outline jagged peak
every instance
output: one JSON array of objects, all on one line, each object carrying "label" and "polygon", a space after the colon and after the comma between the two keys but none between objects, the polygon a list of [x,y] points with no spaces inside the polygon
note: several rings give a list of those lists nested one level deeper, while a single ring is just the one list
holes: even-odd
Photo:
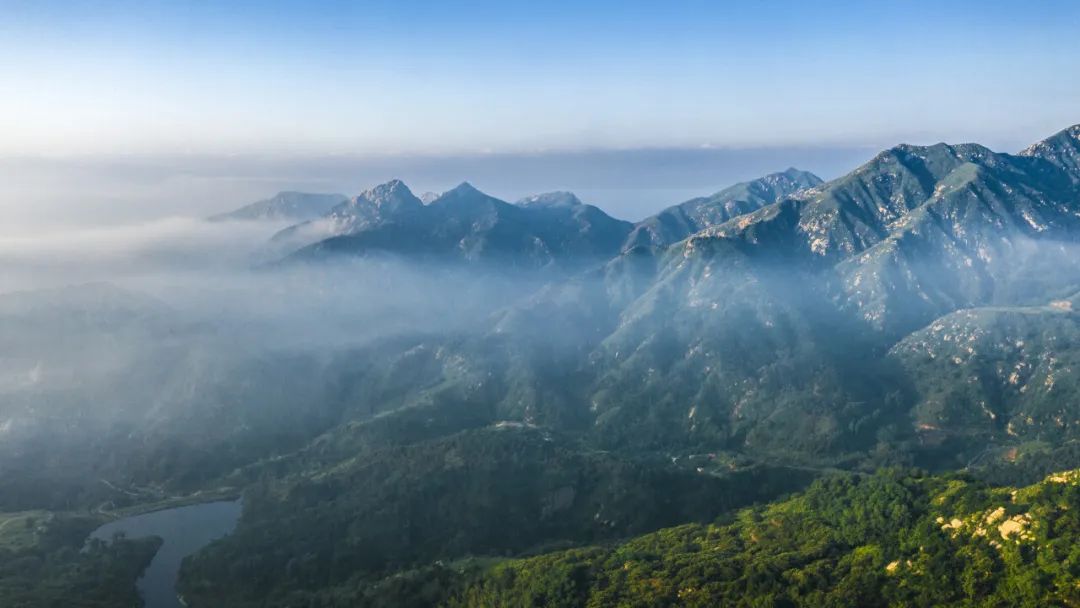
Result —
[{"label": "jagged peak", "polygon": [[882,154],[897,153],[921,155],[934,154],[947,154],[959,158],[964,158],[971,155],[994,154],[991,150],[980,144],[971,142],[954,144],[943,142],[938,142],[930,145],[920,145],[904,143],[899,144],[883,152]]},{"label": "jagged peak", "polygon": [[375,186],[363,192],[362,195],[367,194],[402,194],[407,193],[412,196],[411,190],[406,186],[402,180],[398,179],[393,179]]},{"label": "jagged peak", "polygon": [[[980,144],[972,143],[950,144],[943,142],[928,145],[919,145],[902,143],[881,151],[870,160],[853,171],[849,176],[863,176],[883,170],[883,166],[895,164],[906,165],[912,161],[916,161],[926,166],[944,163],[936,172],[945,171],[936,177],[943,177],[952,166],[972,162],[979,163],[992,162],[1001,156]],[[841,178],[832,183],[842,183],[845,178]]]},{"label": "jagged peak", "polygon": [[552,208],[575,207],[583,205],[582,201],[578,197],[572,193],[567,191],[553,191],[529,196],[522,199],[517,202],[518,205],[523,207],[546,208]]},{"label": "jagged peak", "polygon": [[734,197],[744,197],[748,191],[771,189],[779,190],[777,198],[781,198],[802,189],[816,186],[825,182],[812,173],[790,167],[786,170],[768,174],[752,180],[737,183],[711,195],[690,200],[680,206],[699,204]]},{"label": "jagged peak", "polygon": [[803,179],[811,181],[822,182],[823,180],[815,174],[811,172],[799,169],[792,166],[783,171],[772,175],[781,175],[795,179]]},{"label": "jagged peak", "polygon": [[393,201],[420,201],[413,194],[409,188],[400,179],[394,179],[387,182],[375,186],[359,194],[356,198],[358,200],[366,200],[378,206]]},{"label": "jagged peak", "polygon": [[374,208],[383,213],[411,210],[424,206],[423,204],[400,179],[394,179],[365,190],[346,202],[336,207],[330,211],[329,216],[350,216],[364,208],[369,209]]},{"label": "jagged peak", "polygon": [[1062,130],[1047,138],[1043,141],[1059,140],[1064,139],[1080,139],[1080,124],[1075,124]]},{"label": "jagged peak", "polygon": [[1020,156],[1039,156],[1068,144],[1075,146],[1080,142],[1080,124],[1076,124],[1054,134],[1042,140],[1031,145],[1027,148],[1020,152]]},{"label": "jagged peak", "polygon": [[1080,125],[1074,125],[1055,134],[1048,138],[1034,144],[1021,152],[1020,156],[1032,158],[1047,162],[1065,173],[1073,184],[1080,184]]},{"label": "jagged peak", "polygon": [[751,185],[758,183],[774,186],[784,183],[788,184],[792,184],[801,188],[813,187],[825,183],[822,179],[816,175],[810,172],[801,170],[794,167],[790,167],[782,171],[769,174],[746,183]]},{"label": "jagged peak", "polygon": [[476,188],[468,181],[464,181],[457,186],[445,192],[430,204],[436,205],[451,201],[476,200],[499,200],[483,192]]}]

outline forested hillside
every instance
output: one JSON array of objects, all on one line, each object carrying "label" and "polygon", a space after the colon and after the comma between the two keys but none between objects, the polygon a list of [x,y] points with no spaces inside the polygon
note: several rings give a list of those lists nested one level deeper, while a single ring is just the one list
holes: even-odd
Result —
[{"label": "forested hillside", "polygon": [[615,545],[577,549],[499,563],[445,603],[449,606],[853,606],[1068,606],[1080,603],[1080,550],[1077,543],[1080,532],[1080,472],[1058,473],[1037,484],[1022,488],[993,487],[958,476],[933,477],[890,469],[871,476],[837,476],[818,481],[804,493],[771,505],[745,510],[712,524],[675,527]]}]

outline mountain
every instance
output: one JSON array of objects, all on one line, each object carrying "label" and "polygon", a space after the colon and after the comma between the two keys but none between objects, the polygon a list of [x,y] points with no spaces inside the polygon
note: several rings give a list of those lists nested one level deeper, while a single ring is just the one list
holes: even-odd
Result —
[{"label": "mountain", "polygon": [[[595,207],[583,204],[575,198],[558,204],[511,204],[486,195],[466,182],[444,193],[426,206],[398,180],[379,186],[332,210],[316,223],[331,236],[302,248],[290,257],[309,261],[344,255],[392,254],[405,257],[476,263],[480,262],[511,267],[539,269],[564,266],[575,268],[614,256],[632,224],[612,218]],[[304,226],[289,230],[302,231]]]},{"label": "mountain", "polygon": [[[917,232],[909,222],[936,218],[947,210],[939,208],[960,202],[956,198],[983,185],[1022,189],[1011,193],[1025,195],[1036,192],[1068,200],[1067,173],[1063,171],[1049,173],[1049,164],[1031,162],[1031,158],[996,153],[975,144],[952,145],[938,144],[931,146],[900,145],[884,152],[851,173],[781,205],[771,206],[704,231],[702,236],[751,239],[767,228],[774,238],[752,240],[756,248],[812,254],[826,261],[836,262],[861,252],[901,232]],[[1018,208],[991,208],[986,213],[1012,214],[1011,219],[1030,224],[1023,214],[1034,210],[1026,206]],[[984,220],[988,217],[947,215],[940,219],[951,229],[951,223]],[[1028,201],[1027,206],[1055,201]]]},{"label": "mountain", "polygon": [[350,234],[371,228],[385,222],[394,221],[418,212],[425,205],[399,180],[394,180],[365,191],[357,196],[332,208],[324,217],[331,225],[331,230],[336,234]]},{"label": "mountain", "polygon": [[346,199],[345,195],[335,194],[319,194],[285,191],[279,193],[268,199],[255,202],[230,212],[220,214],[207,218],[211,221],[246,220],[283,220],[300,221],[319,217]]},{"label": "mountain", "polygon": [[[926,389],[909,377],[912,363],[889,350],[910,333],[960,309],[1042,305],[1080,290],[1080,263],[1074,263],[1080,200],[1070,172],[1038,155],[1003,155],[973,144],[896,146],[849,174],[706,228],[663,250],[631,249],[602,266],[545,289],[496,316],[487,336],[440,345],[467,363],[468,373],[444,379],[451,384],[485,378],[485,402],[495,404],[499,416],[577,429],[608,450],[720,449],[759,457],[822,463],[912,456],[924,448],[933,451],[925,432]],[[951,430],[950,459],[974,456],[981,448],[964,438],[968,428],[957,423]],[[519,208],[579,209],[572,196],[554,194],[521,201]],[[977,401],[952,401],[957,408],[970,409]],[[1012,436],[997,432],[992,440],[1009,442]]]},{"label": "mountain", "polygon": [[[590,402],[601,411],[624,412],[636,402],[646,409],[628,416],[632,420],[648,419],[655,437],[657,416],[670,406],[669,427],[675,430],[678,411],[693,412],[693,434],[713,426],[732,439],[743,438],[742,450],[783,438],[789,448],[805,443],[810,454],[874,440],[868,429],[907,425],[896,415],[898,406],[917,408],[902,371],[881,355],[898,338],[960,308],[1025,305],[1075,290],[1080,281],[1076,252],[1080,198],[1071,174],[1051,159],[994,153],[978,145],[901,146],[887,151],[847,176],[697,233],[662,256],[651,287],[621,311],[619,325],[591,356],[602,374]],[[680,442],[694,436],[684,429]],[[1058,150],[1058,144],[1035,148]]]},{"label": "mountain", "polygon": [[533,195],[520,199],[516,204],[521,207],[538,209],[541,208],[574,208],[584,205],[577,196],[570,192],[560,191],[552,192]]},{"label": "mountain", "polygon": [[86,513],[47,513],[40,510],[16,514],[8,513],[0,515],[4,533],[0,538],[0,606],[81,606],[87,608],[113,608],[117,606],[139,606],[144,602],[134,585],[162,546],[162,539],[156,537],[133,539],[118,538],[111,542],[87,542],[87,535],[107,520],[103,516]]},{"label": "mountain", "polygon": [[354,197],[337,203],[320,215],[281,230],[272,237],[269,250],[279,256],[288,255],[302,248],[326,239],[361,231],[397,220],[400,214],[408,214],[424,205],[400,180],[394,180],[367,190]]},{"label": "mountain", "polygon": [[[383,354],[387,364],[372,376],[425,378],[409,389],[408,403],[420,403],[451,391],[495,408],[493,416],[580,432],[604,449],[645,451],[703,449],[821,464],[910,458],[944,436],[950,455],[938,463],[973,457],[980,449],[965,421],[982,415],[978,399],[947,399],[957,412],[935,420],[930,370],[920,368],[898,343],[927,325],[959,310],[1040,306],[1080,291],[1080,263],[1072,262],[1080,226],[1080,191],[1067,161],[1076,130],[1071,128],[1018,155],[997,153],[976,144],[900,145],[885,151],[845,176],[827,183],[792,169],[678,206],[632,228],[564,192],[535,195],[511,205],[463,184],[424,206],[399,181],[385,184],[343,207],[334,222],[345,233],[303,249],[297,257],[320,260],[330,255],[386,252],[432,260],[454,260],[533,269],[558,265],[578,272],[497,313],[480,335],[426,338],[425,350],[446,353],[436,361]],[[674,214],[711,224],[666,248],[624,246]],[[977,430],[996,443],[1013,441],[1002,422],[998,431]],[[925,425],[947,429],[943,434],[928,436]]]},{"label": "mountain", "polygon": [[184,563],[183,594],[192,605],[223,604],[222,588],[232,590],[226,603],[232,607],[277,605],[290,594],[316,591],[365,577],[378,579],[405,567],[468,555],[499,555],[561,544],[571,539],[605,540],[656,529],[674,522],[710,520],[722,511],[805,485],[808,475],[796,471],[754,470],[731,472],[724,476],[705,476],[667,462],[638,461],[581,449],[561,437],[519,424],[501,423],[425,443],[374,451],[338,464],[327,471],[297,476],[247,493],[245,519],[236,532]]},{"label": "mountain", "polygon": [[1080,131],[1080,125],[1075,125],[1033,145],[1021,152],[1020,156],[1035,158],[1048,162],[1058,169],[1065,171],[1075,183],[1080,179]]},{"label": "mountain", "polygon": [[774,173],[758,179],[734,185],[710,196],[696,198],[668,208],[661,212],[638,223],[627,239],[624,249],[641,246],[663,247],[682,240],[692,234],[714,225],[724,223],[732,218],[758,209],[792,195],[801,190],[818,186],[823,181],[811,173],[791,168],[783,172]]},{"label": "mountain", "polygon": [[1080,439],[1080,408],[1073,406],[1080,391],[1080,360],[1074,346],[1080,339],[1080,316],[1074,307],[1080,300],[1075,297],[1048,302],[1043,306],[975,308],[952,313],[907,336],[891,349],[890,354],[900,362],[917,391],[919,399],[913,411],[914,422],[923,434],[930,438],[946,434],[975,436],[979,441],[1003,443],[1015,438],[1016,443],[1041,441],[1059,445]]},{"label": "mountain", "polygon": [[[509,205],[463,184],[425,207],[410,197],[401,212],[363,216],[351,234],[329,239],[300,252],[308,256],[379,251],[534,268],[556,263],[583,271],[548,287],[496,314],[482,335],[428,340],[428,347],[452,354],[424,372],[439,392],[455,386],[494,407],[498,417],[576,430],[607,450],[718,449],[757,457],[827,463],[912,457],[923,449],[952,451],[938,463],[973,457],[980,449],[974,435],[1005,443],[1013,440],[1002,421],[996,431],[966,426],[969,419],[982,417],[980,402],[1004,397],[945,399],[957,411],[935,419],[931,368],[920,368],[902,344],[922,328],[957,311],[1037,307],[1080,291],[1080,264],[1074,254],[1080,233],[1080,188],[1069,162],[1078,131],[1074,127],[1014,155],[997,153],[976,144],[902,145],[886,150],[850,173],[828,183],[791,169],[673,209],[712,224],[665,248],[624,247],[631,233],[647,234],[658,218],[631,228],[566,193],[541,194]],[[414,374],[412,358],[379,372],[397,376]],[[433,396],[421,383],[409,399],[420,401]],[[1019,408],[1007,420],[1029,415]],[[926,425],[945,430],[931,437]],[[465,387],[484,385],[481,395]],[[947,447],[930,445],[945,437]]]},{"label": "mountain", "polygon": [[[850,174],[787,199],[704,230],[690,238],[687,246],[707,250],[706,241],[724,241],[755,257],[781,259],[812,273],[823,273],[815,281],[831,281],[831,296],[842,306],[878,329],[897,337],[955,309],[1015,298],[1017,281],[1032,279],[1026,270],[1050,263],[1048,243],[1077,240],[1076,183],[1066,166],[1033,153],[1026,156],[999,154],[974,144],[936,146],[898,146],[884,152]],[[1042,289],[1052,289],[1076,280],[1075,269],[1064,267],[1044,278]],[[1060,135],[1032,149],[1058,151]],[[1068,158],[1065,152],[1052,158]]]},{"label": "mountain", "polygon": [[[435,236],[444,241],[454,237],[466,260],[485,256],[475,249],[478,243],[501,250],[503,255],[533,257],[532,265],[544,266],[559,257],[583,253],[604,258],[612,257],[618,250],[641,246],[667,246],[705,228],[760,208],[799,191],[823,183],[811,173],[792,168],[753,181],[737,184],[711,196],[694,199],[668,209],[635,225],[612,218],[596,207],[584,204],[570,192],[551,192],[523,198],[514,205],[526,213],[511,212],[504,202],[487,196],[466,183],[441,195],[428,194],[421,200],[408,193],[410,209],[415,210],[416,201],[433,209],[421,215],[430,222],[443,221],[459,225],[463,220],[479,222],[475,229],[489,233],[484,235],[445,231]],[[293,240],[306,233],[306,241],[323,253],[309,251],[301,255],[310,259],[331,252],[380,250],[393,253],[397,247],[386,246],[394,229],[413,233],[400,235],[405,242],[399,245],[402,253],[416,254],[415,245],[407,243],[424,221],[419,218],[407,219],[396,214],[377,211],[380,205],[371,202],[380,195],[369,191],[332,210],[322,218],[291,227],[274,238],[280,240]],[[481,218],[483,203],[461,203],[469,199],[487,202],[488,218]],[[396,180],[375,189],[404,188],[404,184]],[[327,238],[351,237],[349,244],[339,241],[326,243]],[[623,238],[616,247],[611,244],[618,237]],[[446,249],[451,245],[444,243],[439,249]]]},{"label": "mountain", "polygon": [[457,585],[443,583],[445,605],[453,607],[482,606],[809,606],[998,606],[1075,605],[1080,599],[1076,566],[1080,471],[1059,472],[1036,484],[1022,488],[990,487],[962,477],[930,477],[886,471],[873,476],[839,476],[817,482],[808,490],[784,501],[745,510],[709,525],[687,525],[609,545],[599,545],[481,566],[479,575],[463,569],[444,568]]},{"label": "mountain", "polygon": [[[244,343],[206,328],[188,345],[170,324],[131,329],[144,345],[168,344],[169,355],[92,341],[90,365],[133,351],[116,377],[140,390],[127,400],[96,386],[5,401],[4,419],[50,410],[81,427],[116,407],[132,425],[72,452],[66,440],[1,458],[8,508],[92,509],[106,500],[139,502],[93,482],[104,476],[139,492],[173,495],[205,488],[243,488],[246,504],[237,532],[187,560],[180,583],[189,605],[419,606],[442,605],[787,605],[1066,605],[1076,602],[1076,474],[1043,475],[1080,466],[1080,326],[1080,176],[1075,162],[1079,129],[1070,128],[1014,155],[972,144],[898,145],[829,183],[791,170],[671,209],[636,226],[613,218],[566,192],[539,194],[510,204],[463,184],[424,204],[399,180],[376,186],[279,238],[312,237],[288,262],[394,257],[391,270],[435,266],[446,282],[425,280],[426,296],[440,303],[491,277],[531,277],[518,292],[499,282],[471,324],[407,323],[384,337],[323,354],[260,353],[229,361]],[[32,473],[74,456],[86,459],[66,469],[84,484],[53,497]],[[810,489],[769,504],[731,510],[802,488],[811,477],[820,479]],[[183,427],[183,441],[163,442],[160,428]],[[37,356],[9,366],[28,378]],[[977,479],[1006,479],[1017,487],[992,487]]]},{"label": "mountain", "polygon": [[874,325],[896,334],[916,328],[938,316],[960,308],[991,304],[1025,303],[1074,285],[1079,276],[1075,265],[1057,263],[1060,244],[1077,242],[1080,232],[1078,193],[1068,172],[1051,170],[1045,162],[1028,162],[1029,158],[995,154],[975,147],[971,157],[940,147],[924,149],[922,158],[932,159],[935,154],[963,161],[931,185],[933,191],[915,207],[888,227],[888,232],[859,254],[837,266],[846,303]]}]

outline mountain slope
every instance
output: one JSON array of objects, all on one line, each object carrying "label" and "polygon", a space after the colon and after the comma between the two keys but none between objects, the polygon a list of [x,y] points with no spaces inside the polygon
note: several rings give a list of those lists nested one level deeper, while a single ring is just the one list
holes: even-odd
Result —
[{"label": "mountain slope", "polygon": [[[883,153],[850,174],[700,232],[658,254],[637,248],[597,271],[551,287],[498,315],[490,338],[445,345],[473,369],[465,378],[483,378],[501,415],[543,424],[569,424],[606,448],[660,450],[712,449],[813,462],[917,451],[924,435],[909,416],[920,408],[919,386],[906,376],[907,363],[886,353],[905,334],[963,307],[1024,305],[1077,291],[1080,281],[1080,258],[1072,254],[1080,202],[1069,175],[1044,159],[994,153],[978,145],[899,146]],[[566,197],[552,197],[546,204],[565,207]],[[954,447],[965,455],[976,446],[968,444]]]},{"label": "mountain slope", "polygon": [[245,221],[258,220],[280,220],[303,221],[321,216],[347,199],[343,194],[319,194],[285,191],[279,193],[268,199],[255,202],[230,212],[215,215],[207,219],[214,221],[241,220]]},{"label": "mountain slope", "polygon": [[658,429],[679,429],[671,440],[683,443],[711,428],[708,443],[741,441],[743,450],[771,449],[770,442],[810,454],[874,442],[874,429],[907,426],[897,408],[914,404],[907,379],[883,352],[900,336],[956,309],[993,304],[1027,304],[1033,296],[1072,293],[1080,283],[1080,259],[1074,254],[1079,233],[1080,199],[1069,174],[1040,159],[998,154],[976,145],[900,146],[883,153],[850,175],[695,234],[664,256],[650,288],[621,311],[618,326],[590,356],[599,375],[588,399],[602,427],[610,418],[622,433],[640,423],[640,435],[664,436]]},{"label": "mountain slope", "polygon": [[[884,152],[846,176],[695,234],[688,242],[722,239],[754,256],[782,259],[821,276],[814,281],[828,281],[838,304],[890,336],[897,337],[955,309],[1017,298],[1016,282],[1054,257],[1044,245],[1060,241],[1075,242],[1078,234],[1078,189],[1067,164],[1060,165],[1034,155],[1016,156],[995,153],[979,145],[938,145],[920,147],[903,145]],[[1046,279],[1044,289],[1059,289],[1077,281],[1076,264],[1068,264]],[[1058,143],[1032,149],[1062,149]],[[1066,152],[1054,157],[1069,158]]]},{"label": "mountain slope", "polygon": [[535,269],[565,266],[577,268],[610,258],[631,228],[629,223],[614,219],[594,207],[582,204],[575,199],[569,204],[536,204],[514,205],[486,195],[465,182],[425,206],[400,182],[392,182],[370,191],[377,197],[384,193],[391,198],[384,204],[366,194],[334,210],[322,221],[332,236],[301,249],[291,258],[312,261],[339,255],[387,254],[452,262],[483,263],[506,267]]},{"label": "mountain slope", "polygon": [[734,185],[710,196],[697,198],[668,208],[656,215],[639,222],[628,237],[623,248],[662,246],[670,245],[704,229],[776,202],[801,190],[821,185],[822,180],[811,173],[790,168],[788,170]]},{"label": "mountain slope", "polygon": [[891,356],[900,361],[919,394],[919,401],[913,413],[916,424],[926,433],[974,434],[1001,443],[1039,440],[1057,444],[1080,438],[1080,410],[1076,406],[1080,385],[1080,362],[1075,347],[1080,339],[1080,317],[1073,309],[1075,298],[1055,301],[1040,307],[998,307],[963,310],[935,320],[931,325],[906,337],[891,350]]},{"label": "mountain slope", "polygon": [[1021,156],[1039,159],[1047,162],[1070,175],[1074,183],[1080,182],[1080,125],[1075,125],[1031,146],[1020,153]]},{"label": "mountain slope", "polygon": [[636,461],[582,449],[559,437],[518,424],[503,423],[432,441],[374,451],[338,462],[334,466],[254,488],[245,495],[245,511],[236,531],[183,564],[183,593],[190,606],[220,605],[228,588],[228,606],[291,606],[307,592],[366,578],[380,578],[396,569],[466,556],[514,554],[533,548],[617,537],[683,521],[705,521],[726,509],[804,485],[805,473],[751,470],[707,477],[663,462]]},{"label": "mountain slope", "polygon": [[1075,471],[1056,474],[1033,486],[1022,488],[992,488],[963,478],[906,476],[891,471],[868,477],[839,476],[819,481],[806,492],[785,501],[744,511],[732,520],[668,529],[617,545],[572,550],[498,564],[449,601],[446,606],[510,606],[597,607],[635,605],[662,606],[1000,606],[1074,605],[1080,601],[1079,533],[1080,475]]},{"label": "mountain slope", "polygon": [[[847,303],[875,325],[902,333],[949,311],[983,304],[1025,301],[1016,283],[1022,280],[1025,290],[1041,295],[1074,285],[1080,277],[1076,264],[1059,264],[1060,243],[1076,243],[1080,232],[1080,201],[1075,190],[1066,186],[1065,175],[1047,175],[1021,158],[1002,155],[978,163],[964,163],[936,184],[933,195],[894,226],[887,237],[858,256],[841,264],[838,269]],[[1041,275],[1043,280],[1037,287],[1032,279]],[[1054,273],[1042,274],[1053,266]]]}]

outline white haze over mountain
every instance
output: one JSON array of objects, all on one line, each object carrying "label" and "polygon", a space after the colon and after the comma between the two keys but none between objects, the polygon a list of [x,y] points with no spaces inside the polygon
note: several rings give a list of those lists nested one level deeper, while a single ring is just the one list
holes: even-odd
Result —
[{"label": "white haze over mountain", "polygon": [[197,421],[211,415],[232,417],[214,441],[231,442],[229,433],[253,428],[246,418],[278,419],[286,410],[298,416],[297,425],[315,424],[319,417],[304,408],[332,401],[333,375],[326,371],[330,361],[348,351],[396,335],[467,331],[495,310],[538,288],[535,281],[380,259],[277,266],[264,251],[271,236],[286,224],[272,221],[216,222],[176,216],[137,222],[8,229],[0,233],[0,375],[0,462],[0,472],[35,466],[39,446],[64,446],[73,453],[96,441],[107,441],[118,451],[143,439],[127,440],[130,428],[176,441],[200,441]]},{"label": "white haze over mountain", "polygon": [[874,148],[806,148],[609,150],[439,157],[407,156],[362,157],[350,156],[157,156],[40,158],[0,157],[0,233],[60,225],[103,225],[174,216],[205,217],[287,190],[351,194],[398,177],[416,192],[441,192],[465,181],[505,201],[552,190],[569,190],[618,218],[639,220],[667,206],[794,165],[829,179],[853,168],[873,152]]},{"label": "white haze over mountain", "polygon": [[[752,178],[793,165],[831,177],[857,164],[866,151],[837,149],[756,150],[659,150],[454,158],[313,159],[193,158],[77,161],[0,160],[0,212],[10,216],[0,229],[0,314],[0,329],[8,347],[4,357],[9,371],[0,388],[10,404],[30,403],[59,388],[87,391],[98,399],[79,399],[73,408],[95,400],[104,419],[129,411],[163,421],[184,410],[200,390],[213,395],[232,388],[226,369],[241,368],[264,356],[328,356],[400,334],[462,334],[491,329],[491,314],[537,292],[550,275],[487,272],[480,268],[373,259],[280,265],[269,239],[286,225],[285,221],[207,222],[204,218],[286,190],[351,194],[398,175],[417,192],[446,190],[466,178],[490,194],[507,200],[550,190],[570,190],[618,217],[638,218],[693,196],[712,193],[741,179]],[[183,406],[140,407],[137,402],[157,396],[162,373],[176,386],[162,393]],[[12,406],[6,420],[20,418],[18,405]],[[546,335],[539,338],[557,344],[560,336]],[[73,383],[48,385],[61,377]]]},{"label": "white haze over mountain", "polygon": [[393,262],[330,264],[294,269],[254,270],[279,255],[267,246],[270,237],[288,224],[274,221],[208,223],[202,219],[285,190],[351,194],[398,176],[417,192],[445,190],[465,180],[506,201],[550,190],[571,190],[617,217],[638,219],[677,202],[716,191],[735,182],[794,165],[830,176],[845,171],[866,156],[863,149],[764,148],[747,150],[711,149],[602,151],[454,157],[226,157],[0,158],[0,294],[102,282],[157,298],[192,320],[207,321],[260,335],[259,342],[312,337],[313,345],[324,339],[340,342],[389,333],[392,328],[414,330],[468,323],[536,287],[535,281],[472,276]]},{"label": "white haze over mountain", "polygon": [[444,329],[473,321],[499,303],[505,304],[526,288],[526,283],[505,278],[481,280],[448,270],[385,260],[351,261],[314,266],[266,267],[272,259],[265,246],[270,236],[287,224],[280,222],[208,222],[194,218],[175,217],[109,226],[59,227],[34,233],[0,235],[0,299],[3,294],[97,284],[106,284],[155,298],[186,322],[210,323],[269,347],[324,346],[323,342],[356,343],[393,332]]}]

